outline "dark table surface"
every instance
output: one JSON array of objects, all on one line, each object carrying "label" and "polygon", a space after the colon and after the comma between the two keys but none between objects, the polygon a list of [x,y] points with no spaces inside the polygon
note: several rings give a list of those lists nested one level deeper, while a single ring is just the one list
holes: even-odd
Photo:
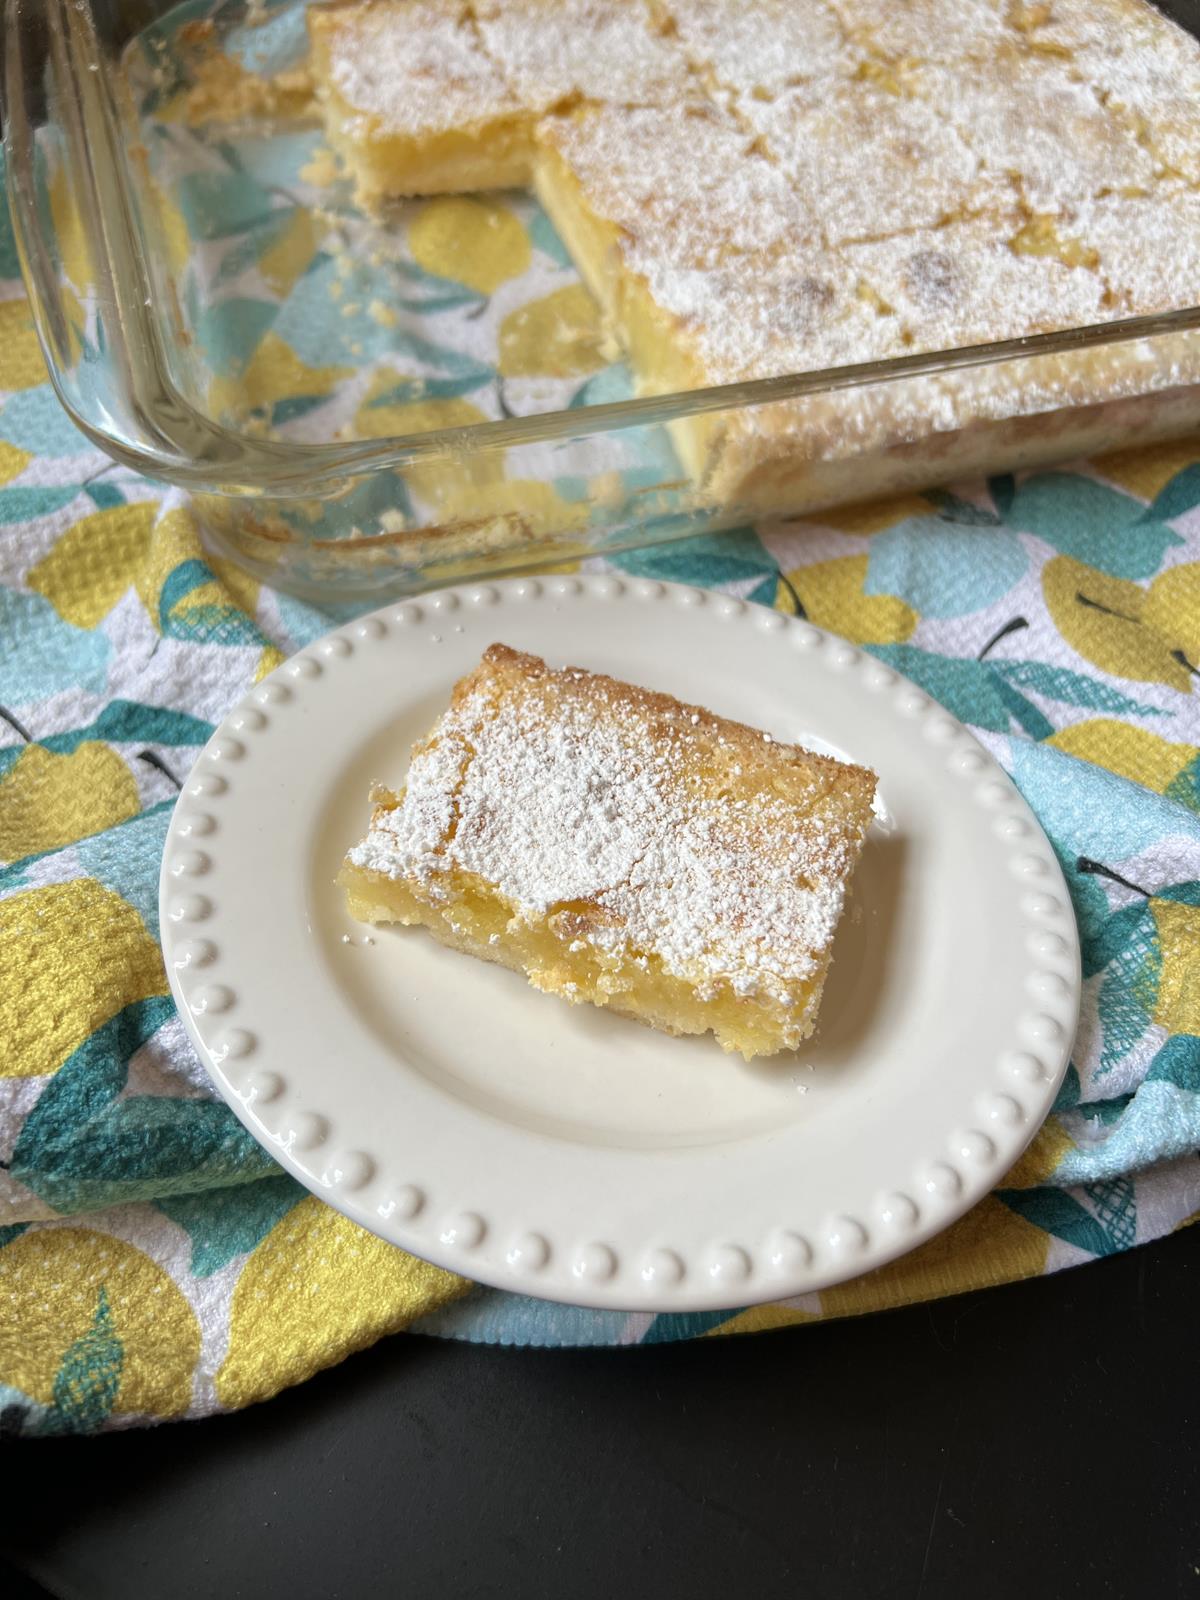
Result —
[{"label": "dark table surface", "polygon": [[874,1317],[680,1346],[557,1352],[476,1348],[399,1335],[267,1404],[228,1417],[98,1438],[23,1442],[4,1447],[1,1595],[111,1600],[421,1596],[428,1600],[613,1600],[801,1596],[928,1600],[1096,1596],[1200,1598],[1200,1473],[1196,1446],[1199,1226],[1139,1250],[1057,1276]]}]

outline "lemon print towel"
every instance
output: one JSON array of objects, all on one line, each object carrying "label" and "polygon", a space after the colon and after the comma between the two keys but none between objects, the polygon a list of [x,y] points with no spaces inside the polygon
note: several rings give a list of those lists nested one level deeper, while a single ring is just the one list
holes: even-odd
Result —
[{"label": "lemon print towel", "polygon": [[[909,675],[976,731],[1021,786],[1059,851],[1083,934],[1085,1000],[1069,1073],[1054,1113],[1003,1186],[955,1227],[900,1262],[835,1289],[774,1306],[693,1316],[622,1315],[573,1310],[478,1288],[405,1255],[346,1221],[281,1173],[213,1092],[171,1005],[158,946],[157,875],[166,823],[182,778],[217,722],[248,685],[335,620],[206,555],[185,500],[114,466],[70,426],[46,382],[5,218],[0,223],[0,1297],[0,1429],[10,1436],[87,1431],[197,1416],[262,1400],[386,1334],[405,1329],[499,1343],[608,1344],[743,1332],[863,1312],[1072,1266],[1162,1235],[1193,1219],[1200,1199],[1200,440],[828,515],[784,530],[748,529],[617,558],[623,571],[703,584],[814,619]],[[232,301],[219,333],[240,356],[239,383],[300,415],[356,376],[357,350],[387,332],[388,308],[364,290],[354,317],[299,215],[260,219],[244,173],[222,195],[196,190],[174,233],[181,263],[219,205],[243,225],[259,298]],[[505,304],[488,362],[446,370],[418,401],[398,371],[356,388],[364,432],[389,432],[414,404],[472,421],[499,381],[559,384],[562,403],[613,382],[585,302],[565,283],[555,304]],[[557,245],[536,207],[458,200],[431,203],[413,237],[412,291],[473,308],[537,259],[553,265]],[[546,516],[570,517],[567,487],[547,491]]]}]

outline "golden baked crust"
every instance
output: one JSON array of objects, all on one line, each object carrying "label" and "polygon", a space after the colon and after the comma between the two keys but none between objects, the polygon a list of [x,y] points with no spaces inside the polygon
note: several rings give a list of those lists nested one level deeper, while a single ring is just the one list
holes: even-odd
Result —
[{"label": "golden baked crust", "polygon": [[455,686],[449,709],[414,751],[404,792],[379,791],[368,834],[348,855],[340,877],[352,915],[370,922],[421,923],[446,944],[523,972],[535,986],[565,998],[608,1006],[671,1033],[713,1032],[723,1047],[750,1057],[793,1047],[812,1030],[847,884],[870,821],[876,779],[868,770],[810,752],[659,693],[573,668],[554,671],[539,659],[493,644],[475,670]]}]

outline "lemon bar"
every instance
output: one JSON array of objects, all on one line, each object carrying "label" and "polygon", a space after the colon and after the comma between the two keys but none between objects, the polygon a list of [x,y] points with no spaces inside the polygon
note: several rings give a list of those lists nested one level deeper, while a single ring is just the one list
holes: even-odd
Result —
[{"label": "lemon bar", "polygon": [[355,176],[359,198],[368,206],[396,194],[420,195],[515,186],[527,182],[532,156],[533,118],[512,93],[482,47],[472,19],[457,0],[402,0],[398,3],[313,6],[307,10],[311,69],[323,107],[328,138]]},{"label": "lemon bar", "polygon": [[449,708],[413,752],[404,790],[378,790],[367,836],[350,850],[340,875],[352,916],[368,922],[422,925],[448,946],[522,972],[534,987],[568,1000],[608,1007],[673,1035],[713,1033],[722,1047],[750,1059],[793,1048],[812,1032],[846,891],[872,815],[875,776],[863,768],[811,753],[667,696],[574,668],[554,671],[538,658],[494,644],[474,671],[455,686]]},{"label": "lemon bar", "polygon": [[1012,191],[1005,174],[988,171],[963,136],[931,103],[882,90],[870,81],[852,80],[804,85],[768,102],[750,101],[741,109],[765,142],[767,153],[788,179],[795,196],[829,244],[900,234],[917,227],[934,226],[1000,205],[1012,205]]},{"label": "lemon bar", "polygon": [[1010,37],[1006,14],[1020,8],[1020,0],[830,0],[850,42],[874,58],[902,64],[977,56],[987,58]]},{"label": "lemon bar", "polygon": [[648,11],[636,0],[484,0],[473,0],[473,10],[482,44],[519,101],[534,114],[568,108],[581,101],[633,106],[670,104],[687,98],[693,89],[686,59],[652,23]]},{"label": "lemon bar", "polygon": [[[1200,46],[1142,0],[692,0],[354,0],[309,8],[313,68],[331,132],[368,198],[530,182],[627,354],[641,393],[663,395],[987,342],[1194,304],[1194,194],[1200,186]],[[1002,451],[1028,466],[1055,453],[1054,429],[1078,428],[1081,448],[1110,448],[1109,431],[1143,427],[1200,379],[1200,349],[1193,334],[1124,344],[682,416],[668,427],[701,504],[748,516],[802,509],[978,471]]]},{"label": "lemon bar", "polygon": [[793,0],[757,0],[754,5],[731,4],[729,0],[651,0],[651,10],[663,31],[677,38],[690,66],[710,88],[743,98],[771,99],[793,85],[821,78],[853,75],[859,58],[849,49],[835,11],[823,0],[809,0],[802,5]]},{"label": "lemon bar", "polygon": [[[960,63],[929,66],[916,79],[919,92],[956,130],[987,172],[1010,179],[1021,202],[1036,212],[1108,193],[1130,195],[1150,193],[1156,176],[1156,163],[1129,127],[1102,100],[1093,83],[1080,76],[1071,62],[1017,50],[1002,50],[989,59],[987,70],[973,72]],[[1193,115],[1193,131],[1200,131],[1200,112]]]}]

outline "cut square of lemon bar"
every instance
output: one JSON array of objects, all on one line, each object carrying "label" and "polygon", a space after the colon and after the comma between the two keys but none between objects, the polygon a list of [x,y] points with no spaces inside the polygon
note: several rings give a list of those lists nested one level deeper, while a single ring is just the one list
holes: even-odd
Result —
[{"label": "cut square of lemon bar", "polygon": [[847,887],[872,816],[875,775],[657,693],[575,668],[552,670],[543,661],[497,643],[454,689],[449,707],[413,752],[405,788],[396,793],[377,789],[368,833],[349,853],[339,876],[352,916],[367,922],[422,925],[448,946],[524,973],[534,987],[569,1000],[606,1006],[673,1035],[713,1032],[720,1045],[749,1059],[793,1048],[812,1032]]},{"label": "cut square of lemon bar", "polygon": [[354,171],[359,198],[369,205],[395,194],[431,194],[519,185],[526,182],[532,158],[532,117],[516,99],[482,47],[474,23],[458,0],[407,0],[404,5],[311,6],[306,13],[313,76],[323,105],[328,138]]}]

